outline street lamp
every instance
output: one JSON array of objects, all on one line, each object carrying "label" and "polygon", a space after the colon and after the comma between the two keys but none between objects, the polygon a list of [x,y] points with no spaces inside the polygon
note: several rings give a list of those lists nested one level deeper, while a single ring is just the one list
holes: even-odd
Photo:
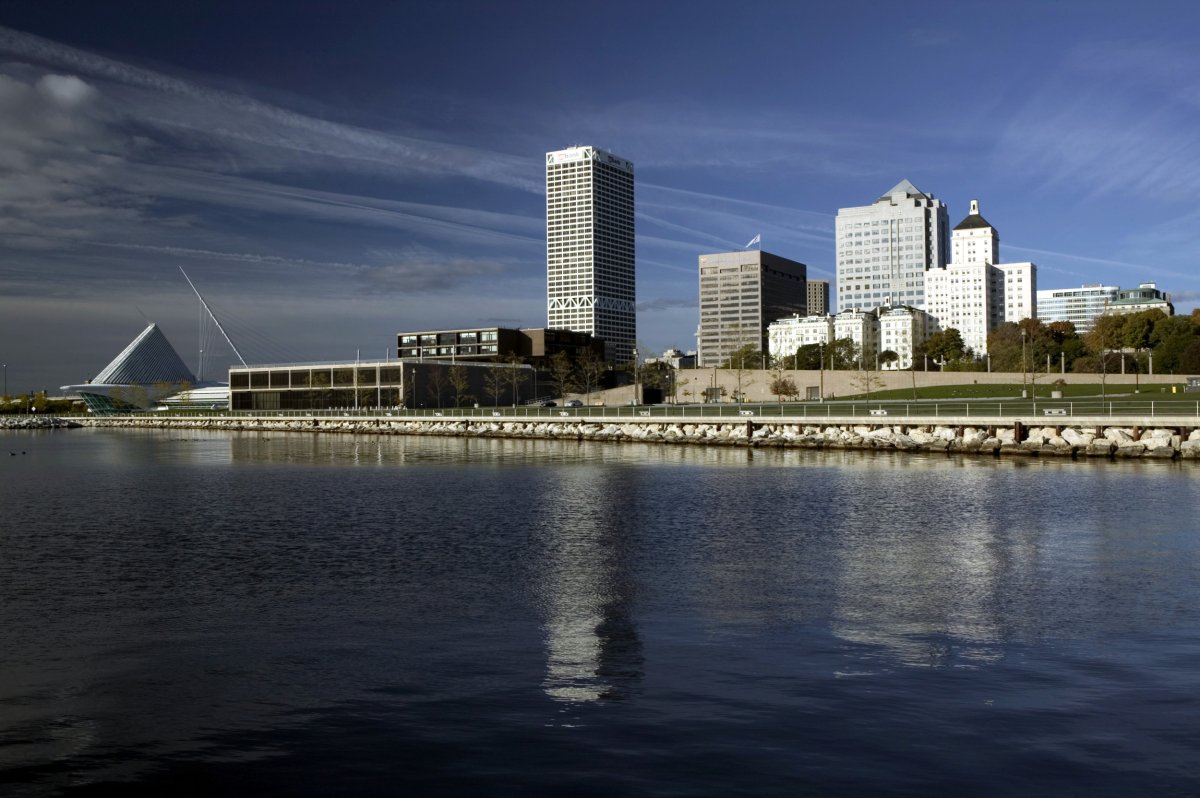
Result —
[{"label": "street lamp", "polygon": [[1027,331],[1023,329],[1021,330],[1022,342],[1022,376],[1023,398],[1028,398],[1027,372],[1026,349]]},{"label": "street lamp", "polygon": [[634,372],[633,395],[632,405],[639,405],[638,396],[638,383],[639,379],[638,366],[638,352],[635,346],[632,351],[633,357]]}]

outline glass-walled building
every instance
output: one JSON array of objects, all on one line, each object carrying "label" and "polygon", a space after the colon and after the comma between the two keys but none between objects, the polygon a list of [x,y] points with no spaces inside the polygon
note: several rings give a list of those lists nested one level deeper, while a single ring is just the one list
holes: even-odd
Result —
[{"label": "glass-walled building", "polygon": [[534,398],[536,380],[532,366],[515,363],[498,363],[392,360],[356,362],[258,365],[230,368],[230,405],[232,410],[261,411],[356,409],[445,408],[475,405],[494,406],[519,403]]}]

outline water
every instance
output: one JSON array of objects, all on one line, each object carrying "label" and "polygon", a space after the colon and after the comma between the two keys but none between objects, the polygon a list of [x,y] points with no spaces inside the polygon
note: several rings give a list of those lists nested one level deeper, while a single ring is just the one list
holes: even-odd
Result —
[{"label": "water", "polygon": [[0,434],[0,793],[18,795],[631,795],[1200,795],[1200,588],[1197,580],[1200,473],[1192,463],[1109,463],[543,442],[222,433],[75,430]]}]

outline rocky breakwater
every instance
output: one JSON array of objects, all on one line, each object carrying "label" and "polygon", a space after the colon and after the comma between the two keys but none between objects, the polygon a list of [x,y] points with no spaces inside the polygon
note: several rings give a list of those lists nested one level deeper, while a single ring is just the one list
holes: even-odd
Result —
[{"label": "rocky breakwater", "polygon": [[292,431],[602,441],[855,450],[886,450],[1028,456],[1187,459],[1200,459],[1200,429],[1119,427],[1089,428],[1062,426],[1000,426],[819,424],[783,419],[776,421],[751,420],[702,422],[683,419],[657,421],[593,419],[582,417],[558,419],[410,418],[376,417],[315,418],[207,417],[198,418],[143,417],[116,419],[87,419],[88,426],[224,429],[246,431]]},{"label": "rocky breakwater", "polygon": [[53,416],[23,415],[19,416],[0,416],[0,429],[52,429],[78,427],[82,425],[74,421]]}]

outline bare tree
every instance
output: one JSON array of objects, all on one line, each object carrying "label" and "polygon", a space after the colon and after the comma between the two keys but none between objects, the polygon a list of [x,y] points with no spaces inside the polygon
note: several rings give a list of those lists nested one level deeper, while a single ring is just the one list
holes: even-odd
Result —
[{"label": "bare tree", "polygon": [[600,379],[607,368],[607,363],[594,352],[589,346],[581,354],[577,360],[577,372],[587,396],[587,403],[590,404],[590,395],[594,387],[598,386]]},{"label": "bare tree", "polygon": [[511,388],[513,405],[515,408],[520,399],[520,388],[522,380],[522,371],[523,359],[518,355],[514,353],[510,353],[504,357],[504,361],[508,366],[506,373],[507,381]]},{"label": "bare tree", "polygon": [[470,379],[468,371],[464,366],[455,364],[448,369],[448,380],[454,392],[455,406],[461,406],[466,402],[470,402],[474,397],[468,391],[470,384]]},{"label": "bare tree", "polygon": [[428,370],[427,375],[427,392],[430,398],[435,400],[438,408],[442,408],[443,397],[446,391],[449,387],[449,381],[445,369],[439,365]]},{"label": "bare tree", "polygon": [[549,360],[549,368],[551,379],[555,386],[559,396],[563,397],[575,388],[575,381],[574,366],[566,352],[560,351],[551,356]]},{"label": "bare tree", "polygon": [[484,380],[485,391],[492,397],[494,407],[500,405],[500,398],[503,393],[508,382],[505,369],[497,367],[492,367],[487,369]]}]

